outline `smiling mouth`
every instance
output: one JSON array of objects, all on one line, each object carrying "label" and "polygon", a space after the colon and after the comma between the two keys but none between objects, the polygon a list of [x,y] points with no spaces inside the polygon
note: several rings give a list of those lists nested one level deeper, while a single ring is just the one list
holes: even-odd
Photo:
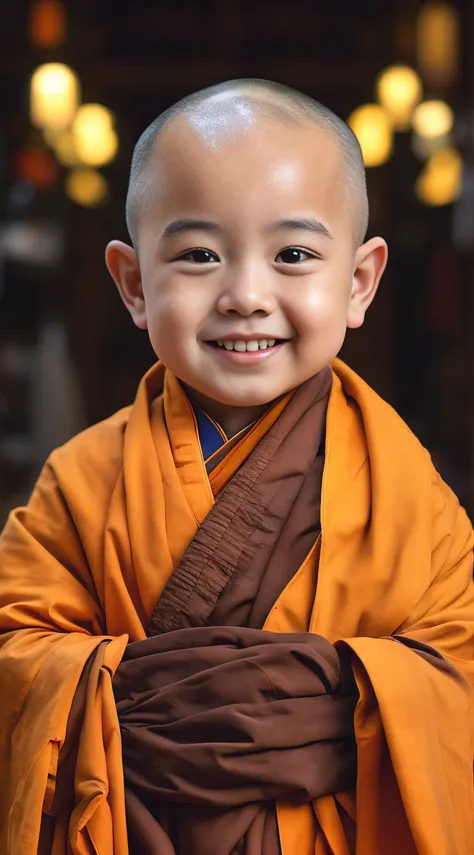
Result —
[{"label": "smiling mouth", "polygon": [[273,348],[282,344],[287,340],[283,339],[275,339],[270,338],[266,339],[258,339],[246,341],[242,340],[222,340],[208,341],[206,343],[215,348],[220,349],[224,349],[228,351],[245,352],[256,352]]}]

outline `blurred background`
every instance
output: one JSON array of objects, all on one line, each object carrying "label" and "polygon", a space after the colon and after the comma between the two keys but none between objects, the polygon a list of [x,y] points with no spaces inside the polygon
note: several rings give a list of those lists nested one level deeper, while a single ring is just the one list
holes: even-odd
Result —
[{"label": "blurred background", "polygon": [[364,329],[349,335],[342,355],[400,412],[431,452],[442,475],[458,493],[470,514],[474,515],[474,388],[473,375],[474,281],[474,3],[407,0],[333,0],[177,0],[159,3],[146,0],[16,0],[2,16],[0,35],[0,524],[11,507],[25,501],[48,452],[78,431],[132,401],[141,375],[154,361],[146,335],[135,329],[121,304],[104,265],[104,249],[110,238],[126,239],[124,205],[132,147],[141,132],[154,117],[185,94],[225,79],[252,76],[278,80],[316,97],[350,123],[364,148],[371,208],[370,235],[380,233],[388,240],[391,262]]}]

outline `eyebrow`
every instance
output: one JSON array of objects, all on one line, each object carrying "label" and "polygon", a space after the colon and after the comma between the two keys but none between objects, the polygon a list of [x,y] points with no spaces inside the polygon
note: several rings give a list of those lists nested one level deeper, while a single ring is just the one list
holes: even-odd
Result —
[{"label": "eyebrow", "polygon": [[196,230],[207,231],[217,233],[222,233],[223,229],[218,224],[211,221],[187,218],[173,221],[166,226],[162,233],[162,238],[171,237]]},{"label": "eyebrow", "polygon": [[[219,224],[211,221],[192,218],[185,218],[173,221],[166,226],[162,233],[161,238],[167,238],[177,236],[192,231],[206,231],[221,235],[224,230]],[[273,232],[282,230],[307,231],[332,239],[332,236],[324,224],[314,218],[298,218],[296,219],[285,219],[272,223],[269,230]]]},{"label": "eyebrow", "polygon": [[273,223],[271,227],[271,231],[284,230],[300,230],[307,231],[321,235],[330,239],[333,237],[323,223],[313,218],[299,218],[297,219],[286,219]]}]

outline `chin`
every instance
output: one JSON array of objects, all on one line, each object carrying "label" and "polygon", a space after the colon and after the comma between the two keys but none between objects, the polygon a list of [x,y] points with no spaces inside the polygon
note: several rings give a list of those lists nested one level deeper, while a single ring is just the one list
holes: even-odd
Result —
[{"label": "chin", "polygon": [[211,390],[205,393],[207,397],[211,398],[226,406],[245,408],[261,407],[269,403],[282,395],[287,391],[286,389],[280,390],[257,391],[237,392],[233,392],[229,389],[225,390]]}]

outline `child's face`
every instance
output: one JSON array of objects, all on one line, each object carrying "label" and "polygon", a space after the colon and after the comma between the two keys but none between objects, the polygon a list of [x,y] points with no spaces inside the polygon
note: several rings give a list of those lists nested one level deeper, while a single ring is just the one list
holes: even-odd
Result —
[{"label": "child's face", "polygon": [[[114,241],[107,250],[107,264],[137,325],[147,329],[156,354],[176,376],[201,395],[230,406],[259,407],[295,387],[330,363],[341,347],[347,326],[360,326],[386,262],[386,245],[379,237],[358,248],[354,244],[356,207],[343,183],[348,179],[337,145],[318,126],[294,127],[262,119],[256,126],[217,140],[191,128],[182,117],[166,128],[154,149],[150,166],[150,198],[139,218],[139,260],[132,249]],[[229,350],[217,343],[229,341],[254,342],[248,350]]]}]

